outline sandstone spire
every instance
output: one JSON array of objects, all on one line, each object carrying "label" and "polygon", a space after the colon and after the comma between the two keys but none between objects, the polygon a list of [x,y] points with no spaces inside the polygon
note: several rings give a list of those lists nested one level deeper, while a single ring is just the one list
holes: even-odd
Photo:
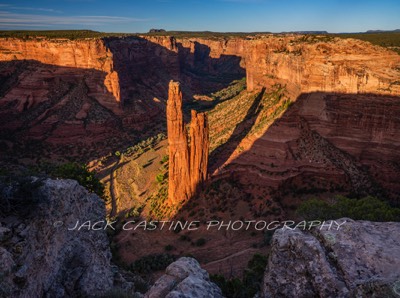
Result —
[{"label": "sandstone spire", "polygon": [[179,82],[170,81],[169,86],[169,92],[167,104],[167,127],[169,150],[169,189],[168,187],[169,200],[171,204],[175,204],[180,201],[187,200],[191,194],[189,170],[189,152],[187,142],[187,137],[183,120],[182,107],[182,95]]},{"label": "sandstone spire", "polygon": [[190,126],[190,149],[188,145],[188,139],[183,121],[182,104],[182,94],[180,88],[180,83],[171,81],[169,85],[169,94],[167,104],[167,123],[169,150],[169,186],[168,193],[169,203],[173,205],[191,198],[201,184],[206,180],[207,174],[209,143],[209,132],[207,118],[205,113],[198,113],[192,110],[192,120]]},{"label": "sandstone spire", "polygon": [[191,188],[194,193],[201,184],[206,180],[207,176],[208,157],[209,149],[209,131],[207,117],[206,113],[198,113],[192,109],[191,113],[192,117],[190,125],[190,168]]}]

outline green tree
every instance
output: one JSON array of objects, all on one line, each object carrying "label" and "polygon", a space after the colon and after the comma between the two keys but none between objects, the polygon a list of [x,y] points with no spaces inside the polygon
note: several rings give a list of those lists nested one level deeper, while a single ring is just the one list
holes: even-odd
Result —
[{"label": "green tree", "polygon": [[59,178],[68,179],[72,179],[78,181],[78,183],[84,187],[90,192],[95,193],[104,199],[104,186],[96,176],[94,171],[89,171],[86,165],[82,165],[77,163],[67,163],[57,167],[54,171],[53,175]]}]

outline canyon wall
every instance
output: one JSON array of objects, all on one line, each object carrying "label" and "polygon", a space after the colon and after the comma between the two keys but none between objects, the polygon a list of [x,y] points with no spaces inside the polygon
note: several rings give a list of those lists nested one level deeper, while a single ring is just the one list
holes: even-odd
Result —
[{"label": "canyon wall", "polygon": [[[397,116],[400,112],[400,101],[398,96],[367,94],[350,94],[319,92],[312,92],[303,94],[284,111],[262,129],[246,136],[242,136],[236,147],[241,149],[240,153],[237,148],[225,162],[225,167],[221,174],[233,174],[249,190],[266,189],[265,197],[282,199],[288,197],[289,204],[298,201],[298,197],[326,193],[330,196],[335,193],[365,195],[376,195],[399,202],[400,185],[396,182],[400,179],[398,162],[400,146],[400,120]],[[256,117],[252,117],[249,123],[256,123]]]},{"label": "canyon wall", "polygon": [[[83,150],[89,151],[88,146],[101,148],[105,152],[113,150],[112,146],[126,142],[130,131],[135,131],[138,136],[149,126],[156,130],[165,123],[165,105],[168,94],[168,84],[171,79],[181,81],[183,85],[182,93],[189,99],[195,94],[204,94],[222,89],[234,79],[243,77],[245,72],[241,58],[234,55],[237,50],[242,51],[241,41],[227,43],[223,41],[182,39],[167,37],[137,37],[73,40],[16,39],[10,38],[0,39],[0,115],[1,135],[5,136],[7,145],[1,145],[0,149],[13,150],[10,146],[17,141],[22,144],[17,146],[23,148],[29,139],[47,143],[43,151],[50,150],[49,145],[57,147],[60,154],[77,155],[82,156]],[[27,151],[38,151],[31,147]]]},{"label": "canyon wall", "polygon": [[399,72],[400,56],[394,52],[359,40],[312,36],[287,35],[289,36],[269,36],[265,38],[252,40],[247,43],[246,67],[247,83],[248,90],[260,89],[278,83],[286,86],[293,100],[302,93],[318,91],[327,92],[353,93],[400,94]]},{"label": "canyon wall", "polygon": [[61,40],[25,40],[9,38],[4,38],[0,40],[0,61],[25,60],[34,60],[46,64],[66,67],[88,69],[93,69],[101,71],[105,73],[104,86],[108,92],[112,93],[116,101],[120,101],[120,91],[118,75],[113,68],[113,55],[101,39],[75,40],[77,41]]},{"label": "canyon wall", "polygon": [[318,91],[348,94],[365,93],[392,95],[400,95],[400,56],[395,53],[359,40],[293,35],[265,35],[245,38],[176,38],[169,36],[141,36],[117,38],[74,40],[40,40],[0,39],[0,99],[0,116],[1,134],[5,136],[7,145],[0,146],[12,151],[10,144],[18,140],[25,144],[27,140],[36,140],[63,147],[60,151],[69,150],[66,144],[78,148],[93,144],[109,152],[116,143],[122,143],[129,138],[128,133],[134,131],[138,136],[150,127],[158,130],[159,125],[164,125],[165,105],[168,95],[168,84],[171,79],[182,81],[182,93],[188,101],[196,94],[210,94],[227,86],[235,79],[247,76],[247,89],[251,91],[266,87],[267,93],[275,83],[286,87],[288,97],[293,101],[302,93]]},{"label": "canyon wall", "polygon": [[46,64],[68,67],[99,70],[105,72],[104,88],[113,95],[116,101],[132,100],[136,94],[141,94],[141,87],[153,88],[155,94],[166,99],[167,93],[166,83],[170,80],[180,80],[192,90],[190,96],[194,92],[203,92],[207,89],[221,88],[221,80],[229,80],[247,75],[247,90],[269,86],[276,83],[286,84],[293,94],[317,91],[351,93],[400,93],[400,84],[393,84],[393,79],[398,78],[399,54],[359,40],[312,36],[290,35],[267,35],[248,38],[176,38],[169,36],[150,36],[78,40],[74,41],[62,40],[24,40],[8,38],[0,40],[0,61],[23,60],[34,60]]},{"label": "canyon wall", "polygon": [[[245,75],[244,62],[241,58],[244,54],[244,40],[176,39],[170,36],[153,37],[148,35],[139,37],[113,38],[98,39],[70,40],[55,39],[51,40],[31,39],[25,40],[9,38],[0,39],[0,61],[27,60],[34,60],[45,64],[82,69],[92,69],[102,71],[105,75],[102,92],[107,91],[111,93],[117,102],[131,101],[139,95],[151,95],[167,99],[167,83],[172,79],[179,79],[191,88],[183,91],[191,95],[195,92],[202,92],[206,89],[215,91],[222,88],[221,84],[226,80],[230,82],[231,78],[240,78]],[[151,89],[152,93],[144,89]],[[149,96],[146,100],[153,99]],[[214,76],[218,76],[217,80]]]},{"label": "canyon wall", "polygon": [[167,123],[169,151],[169,177],[168,192],[169,204],[174,205],[186,201],[192,197],[196,192],[199,186],[206,180],[207,176],[209,137],[207,118],[206,113],[198,113],[192,110],[192,119],[190,125],[190,148],[189,145],[185,125],[183,121],[182,104],[182,93],[180,89],[180,83],[171,81],[169,85],[169,96],[167,104]]},{"label": "canyon wall", "polygon": [[[253,135],[238,143],[230,158],[226,159],[225,168],[220,174],[234,176],[248,189],[261,189],[268,190],[264,196],[282,198],[289,194],[300,195],[316,192],[351,192],[360,195],[375,194],[398,201],[399,185],[395,181],[399,180],[398,153],[400,146],[398,135],[400,127],[397,115],[399,111],[400,79],[400,56],[395,52],[357,40],[321,37],[311,37],[295,35],[268,36],[242,40],[246,52],[242,56],[246,67],[247,91],[256,92],[266,87],[266,94],[274,90],[278,84],[285,90],[282,100],[289,99],[292,103],[285,112],[274,121],[266,124]],[[258,117],[257,115],[237,125],[235,131],[239,131],[241,126],[256,124],[264,117],[273,119],[277,105]],[[275,98],[264,97],[261,105],[269,105]]]}]

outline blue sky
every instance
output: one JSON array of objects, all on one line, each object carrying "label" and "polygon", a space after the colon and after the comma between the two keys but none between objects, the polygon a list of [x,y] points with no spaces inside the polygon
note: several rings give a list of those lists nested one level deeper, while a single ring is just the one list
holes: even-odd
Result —
[{"label": "blue sky", "polygon": [[13,0],[6,1],[0,0],[0,30],[29,29],[33,30],[46,29],[50,30],[61,29],[89,29],[107,32],[146,32],[151,28],[162,28],[167,30],[210,31],[232,32],[237,31],[245,32],[264,31],[276,32],[289,31],[320,30],[331,32],[356,32],[377,29],[387,30],[400,29],[400,0],[355,0],[304,0],[300,1],[288,0],[114,0],[101,1],[97,0]]}]

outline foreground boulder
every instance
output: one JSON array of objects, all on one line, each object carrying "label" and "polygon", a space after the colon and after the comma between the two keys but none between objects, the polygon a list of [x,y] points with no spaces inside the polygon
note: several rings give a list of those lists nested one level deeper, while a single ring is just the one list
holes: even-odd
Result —
[{"label": "foreground boulder", "polygon": [[0,183],[0,297],[89,297],[99,295],[111,289],[113,285],[113,269],[110,263],[111,256],[108,239],[105,230],[82,229],[78,231],[67,229],[75,226],[77,220],[83,222],[104,220],[105,216],[104,204],[97,195],[88,193],[86,189],[73,180],[53,180],[49,179],[41,181],[26,177],[25,181],[14,183]]},{"label": "foreground boulder", "polygon": [[211,297],[216,298],[223,297],[218,286],[211,282],[208,274],[205,270],[201,268],[199,264],[194,258],[182,257],[167,267],[165,274],[156,281],[156,282],[146,294],[145,298],[177,298],[190,297],[207,298]]},{"label": "foreground boulder", "polygon": [[277,230],[274,235],[269,263],[265,274],[261,296],[266,297],[400,297],[400,237],[400,223],[388,222],[383,223],[363,221],[354,221],[350,219],[341,219],[340,222],[347,221],[339,230],[333,229],[314,229],[310,232],[299,230]]}]

